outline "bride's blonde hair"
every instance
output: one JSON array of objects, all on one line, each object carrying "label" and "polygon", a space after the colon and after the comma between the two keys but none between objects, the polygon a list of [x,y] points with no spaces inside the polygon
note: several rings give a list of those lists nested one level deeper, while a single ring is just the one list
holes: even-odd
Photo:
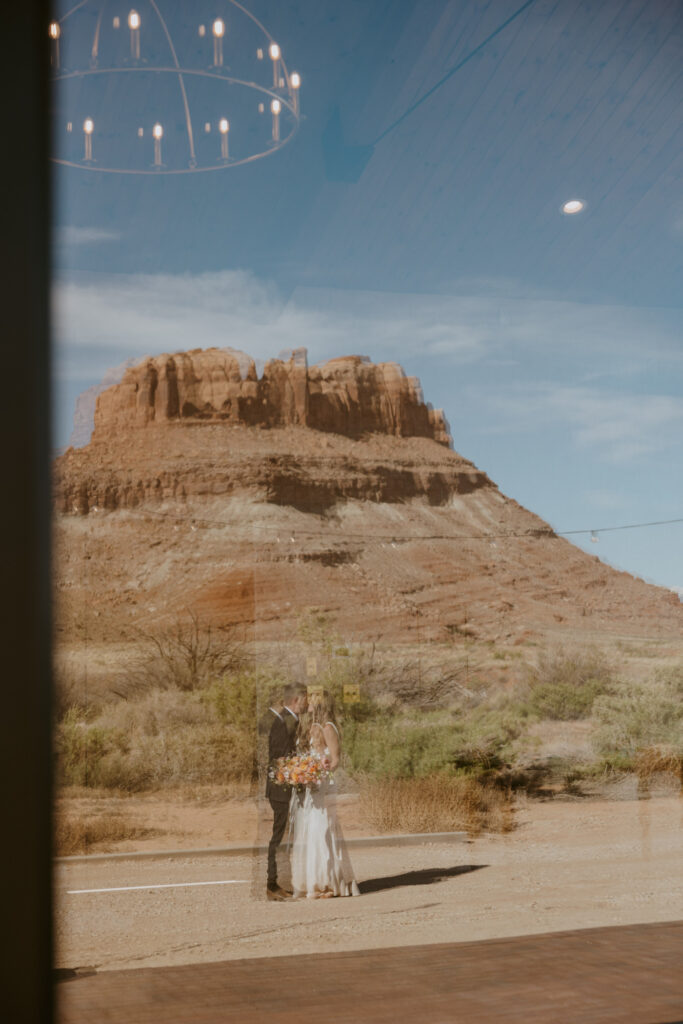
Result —
[{"label": "bride's blonde hair", "polygon": [[301,724],[299,743],[308,744],[311,738],[311,731],[314,724],[322,727],[331,722],[339,732],[336,714],[334,697],[327,689],[323,689],[321,693],[311,700],[312,711],[306,714],[305,719]]},{"label": "bride's blonde hair", "polygon": [[324,689],[319,697],[312,702],[313,706],[313,710],[311,718],[312,722],[323,726],[330,721],[337,729],[338,727],[334,697],[328,690]]}]

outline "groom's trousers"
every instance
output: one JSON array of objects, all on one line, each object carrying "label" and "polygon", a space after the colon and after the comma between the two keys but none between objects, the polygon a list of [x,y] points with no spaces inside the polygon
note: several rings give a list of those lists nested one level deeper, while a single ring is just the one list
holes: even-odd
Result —
[{"label": "groom's trousers", "polygon": [[269,843],[268,851],[267,886],[274,889],[277,885],[277,850],[283,838],[287,824],[289,809],[289,801],[276,800],[270,795],[269,800],[274,814],[272,835]]}]

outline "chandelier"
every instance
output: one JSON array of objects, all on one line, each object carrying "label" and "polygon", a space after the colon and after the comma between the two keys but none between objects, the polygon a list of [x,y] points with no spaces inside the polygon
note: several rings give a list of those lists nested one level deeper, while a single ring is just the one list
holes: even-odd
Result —
[{"label": "chandelier", "polygon": [[[176,5],[165,17],[157,0],[140,0],[134,9],[112,0],[82,0],[49,26],[52,91],[52,161],[92,172],[169,175],[229,169],[274,154],[291,140],[300,123],[300,74],[288,70],[280,46],[256,17],[236,0],[220,0]],[[186,16],[190,7],[194,24],[174,24],[181,12]]]}]

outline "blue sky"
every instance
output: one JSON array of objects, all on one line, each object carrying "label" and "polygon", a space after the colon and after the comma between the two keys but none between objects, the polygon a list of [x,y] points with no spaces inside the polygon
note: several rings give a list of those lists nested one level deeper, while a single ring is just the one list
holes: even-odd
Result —
[{"label": "blue sky", "polygon": [[[312,362],[351,352],[399,362],[422,381],[426,399],[447,412],[456,449],[486,471],[501,489],[563,531],[683,517],[683,316],[681,311],[683,10],[663,2],[537,3],[530,5],[393,130],[395,120],[522,6],[508,1],[279,2],[261,0],[249,6],[281,44],[290,68],[302,71],[302,128],[290,144],[267,160],[214,173],[170,177],[106,175],[55,166],[54,294],[56,445],[67,442],[75,396],[124,359],[167,350],[227,344],[263,359],[304,344]],[[682,524],[579,538],[575,541],[612,564],[663,585],[683,588]],[[85,78],[76,93],[56,93],[55,152],[60,153],[68,104],[115,132],[117,107],[108,91],[89,95]],[[196,23],[217,6],[162,3],[181,58],[194,59]],[[140,93],[140,121],[172,120],[176,94],[170,88],[151,98]],[[577,196],[587,203],[581,215],[563,216],[561,203]],[[239,39],[240,24],[225,4],[232,38]]]}]

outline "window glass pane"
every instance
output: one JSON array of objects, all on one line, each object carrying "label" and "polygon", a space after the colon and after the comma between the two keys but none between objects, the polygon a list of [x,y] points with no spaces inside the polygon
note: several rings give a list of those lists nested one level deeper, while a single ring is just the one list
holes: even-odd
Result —
[{"label": "window glass pane", "polygon": [[[141,3],[136,10],[87,0],[58,6],[50,36],[54,176],[55,516],[57,831],[58,867],[58,966],[120,968],[491,938],[672,919],[683,749],[681,610],[681,243],[681,7],[662,3],[602,4],[394,2]],[[316,906],[302,901],[274,937],[270,903],[290,887],[298,895],[361,895],[335,904],[336,923],[319,931]],[[288,765],[294,797],[276,760],[299,751],[319,767]],[[317,788],[301,783],[303,771],[323,771]],[[156,852],[159,857],[116,859],[114,854]]]}]

